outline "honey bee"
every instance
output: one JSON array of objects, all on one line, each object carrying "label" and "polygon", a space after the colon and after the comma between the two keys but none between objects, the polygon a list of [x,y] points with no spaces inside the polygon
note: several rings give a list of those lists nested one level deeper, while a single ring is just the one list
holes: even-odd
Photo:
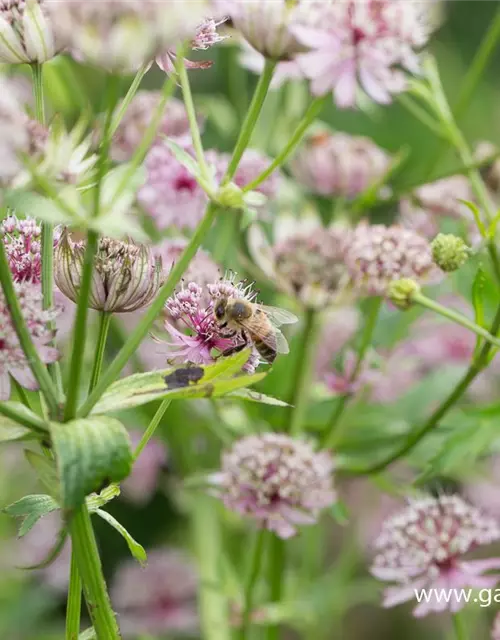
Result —
[{"label": "honey bee", "polygon": [[291,313],[282,309],[253,303],[243,298],[222,297],[216,303],[214,309],[214,316],[219,328],[230,330],[224,335],[231,337],[238,335],[242,338],[242,342],[224,352],[226,356],[241,350],[252,343],[263,359],[269,363],[273,363],[278,353],[287,354],[289,350],[287,342],[284,336],[278,328],[281,325],[294,323],[298,321],[297,317]]}]

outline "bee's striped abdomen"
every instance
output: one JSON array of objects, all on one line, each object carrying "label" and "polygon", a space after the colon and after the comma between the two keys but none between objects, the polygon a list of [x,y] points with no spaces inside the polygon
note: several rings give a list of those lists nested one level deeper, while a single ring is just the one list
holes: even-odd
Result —
[{"label": "bee's striped abdomen", "polygon": [[273,363],[276,358],[277,354],[277,343],[275,335],[271,332],[266,338],[266,342],[262,341],[263,340],[256,336],[255,337],[251,336],[256,349],[265,361],[269,363]]}]

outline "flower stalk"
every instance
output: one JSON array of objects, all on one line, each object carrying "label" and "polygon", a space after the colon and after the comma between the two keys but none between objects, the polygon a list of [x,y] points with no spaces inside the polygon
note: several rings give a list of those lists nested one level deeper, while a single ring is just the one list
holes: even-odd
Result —
[{"label": "flower stalk", "polygon": [[134,452],[134,462],[139,457],[141,453],[148,443],[153,436],[171,402],[171,399],[165,399],[160,405],[148,426]]},{"label": "flower stalk", "polygon": [[239,640],[247,640],[248,627],[250,625],[253,606],[254,591],[261,568],[265,544],[265,531],[263,529],[257,532],[255,543],[251,558],[250,568],[244,594],[244,600],[241,626],[239,634]]},{"label": "flower stalk", "polygon": [[[285,541],[277,536],[273,533],[269,531],[268,554],[269,571],[268,580],[270,595],[270,602],[277,603],[281,601],[283,593],[283,581],[286,563],[286,548]],[[269,626],[266,632],[266,640],[279,640],[280,634],[280,626],[274,624]]]},{"label": "flower stalk", "polygon": [[463,615],[460,613],[456,613],[452,615],[453,628],[455,635],[456,640],[468,640],[468,634]]},{"label": "flower stalk", "polygon": [[81,606],[81,599],[82,587],[81,580],[77,565],[75,553],[72,553],[71,557],[70,572],[70,578],[66,614],[66,619],[65,640],[77,640],[80,632]]},{"label": "flower stalk", "polygon": [[97,341],[96,352],[89,387],[89,393],[94,389],[100,376],[104,359],[105,348],[111,320],[112,314],[108,312],[101,312],[100,314],[99,331]]}]

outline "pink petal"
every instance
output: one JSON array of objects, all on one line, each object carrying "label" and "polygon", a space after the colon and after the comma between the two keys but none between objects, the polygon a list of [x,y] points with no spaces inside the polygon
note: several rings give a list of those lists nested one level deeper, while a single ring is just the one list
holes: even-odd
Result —
[{"label": "pink petal", "polygon": [[359,70],[359,74],[361,85],[370,98],[376,102],[382,104],[387,104],[391,102],[391,95],[382,84],[375,76],[375,75],[363,66],[361,66]]},{"label": "pink petal", "polygon": [[382,604],[383,608],[389,608],[414,599],[415,595],[415,589],[420,589],[426,584],[426,580],[425,579],[408,585],[404,585],[386,588],[384,591],[384,598]]},{"label": "pink petal", "polygon": [[334,92],[335,96],[335,101],[338,107],[343,108],[353,107],[356,103],[356,95],[357,81],[354,66],[354,62],[351,62],[339,78],[338,82],[336,84]]},{"label": "pink petal", "polygon": [[460,562],[459,567],[463,570],[468,574],[477,575],[486,571],[494,569],[500,569],[500,558],[490,558],[488,559],[484,559]]},{"label": "pink petal", "polygon": [[10,398],[11,390],[10,378],[8,373],[4,371],[0,375],[0,401],[5,401]]},{"label": "pink petal", "polygon": [[30,369],[26,366],[27,367],[15,368],[17,369],[11,368],[11,374],[17,381],[21,386],[29,390],[38,390],[39,387],[37,382]]},{"label": "pink petal", "polygon": [[314,49],[326,48],[329,51],[334,50],[339,48],[339,44],[338,39],[322,29],[318,29],[296,25],[290,28],[290,30],[295,37],[303,44]]}]

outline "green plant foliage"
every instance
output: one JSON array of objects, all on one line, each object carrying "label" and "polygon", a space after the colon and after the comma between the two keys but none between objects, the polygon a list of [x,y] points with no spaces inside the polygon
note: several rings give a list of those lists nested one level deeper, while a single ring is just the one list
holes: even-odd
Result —
[{"label": "green plant foliage", "polygon": [[145,550],[116,519],[110,514],[100,509],[96,509],[95,512],[98,515],[117,531],[125,540],[132,555],[143,567],[147,562],[147,555]]},{"label": "green plant foliage", "polygon": [[28,533],[42,516],[59,509],[59,505],[51,496],[45,495],[30,495],[22,498],[14,503],[3,509],[4,512],[13,517],[18,518],[23,518],[18,532],[19,537],[22,537]]}]

